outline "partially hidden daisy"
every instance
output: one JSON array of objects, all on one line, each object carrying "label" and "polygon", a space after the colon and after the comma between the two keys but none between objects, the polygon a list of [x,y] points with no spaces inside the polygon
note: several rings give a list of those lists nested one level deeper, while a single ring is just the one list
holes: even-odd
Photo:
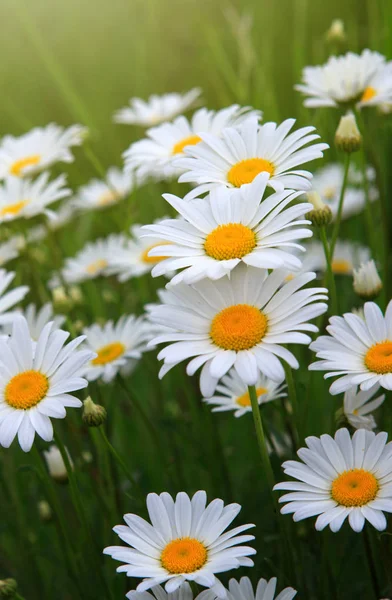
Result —
[{"label": "partially hidden daisy", "polygon": [[[240,417],[247,413],[252,411],[251,403],[248,388],[233,368],[228,374],[224,376],[217,386],[215,395],[209,398],[203,398],[203,401],[212,406],[212,412],[234,411],[234,417]],[[286,386],[273,381],[264,375],[259,374],[256,384],[256,391],[259,405],[265,404],[274,400],[287,396],[284,390]]]},{"label": "partially hidden daisy", "polygon": [[[355,269],[365,262],[369,261],[370,257],[370,250],[366,247],[360,245],[349,241],[337,240],[331,265],[333,273],[336,275],[352,275]],[[326,264],[325,255],[321,243],[316,242],[308,247],[308,252],[313,253],[314,259],[318,255],[320,260],[321,270],[326,270]]]},{"label": "partially hidden daisy", "polygon": [[204,587],[213,588],[219,597],[225,597],[227,592],[214,574],[243,566],[253,566],[253,562],[249,557],[257,552],[249,546],[237,545],[253,540],[254,535],[238,535],[254,526],[249,524],[239,526],[223,533],[241,510],[241,506],[237,504],[224,505],[223,500],[215,499],[207,505],[206,491],[199,491],[191,498],[184,492],[179,492],[174,500],[166,491],[159,495],[151,493],[147,497],[147,506],[151,524],[133,514],[124,514],[125,526],[116,526],[114,530],[131,548],[116,546],[105,548],[104,553],[123,563],[116,571],[126,573],[128,577],[138,577],[144,579],[136,588],[138,592],[143,592],[158,584],[165,583],[165,592],[172,593],[186,581],[193,581]]},{"label": "partially hidden daisy", "polygon": [[97,355],[85,366],[84,375],[90,382],[100,378],[106,382],[112,381],[118,373],[129,374],[135,366],[143,353],[147,348],[147,343],[151,338],[151,327],[142,317],[128,316],[123,315],[116,323],[109,321],[103,326],[95,324],[84,329],[83,332],[86,337],[85,345]]},{"label": "partially hidden daisy", "polygon": [[333,438],[325,433],[319,438],[312,436],[305,439],[308,448],[301,448],[297,453],[302,462],[290,460],[283,463],[284,472],[296,480],[276,484],[273,490],[284,490],[288,492],[281,497],[278,501],[285,504],[281,510],[282,514],[293,514],[294,522],[318,515],[315,526],[320,531],[329,525],[331,531],[338,532],[347,517],[352,529],[357,532],[362,531],[366,520],[379,531],[385,530],[387,523],[383,511],[392,513],[392,442],[387,443],[388,434],[384,432],[378,434],[364,429],[357,430],[351,438],[347,429],[343,428],[338,430]]},{"label": "partially hidden daisy", "polygon": [[193,88],[189,92],[183,93],[169,93],[161,95],[151,95],[147,101],[136,97],[130,99],[128,106],[117,111],[114,115],[114,121],[117,123],[133,125],[139,125],[143,127],[152,127],[171,120],[178,115],[192,108],[201,93],[200,88]]},{"label": "partially hidden daisy", "polygon": [[63,198],[70,196],[71,190],[65,187],[66,181],[66,176],[62,175],[49,182],[49,172],[44,172],[34,181],[12,177],[7,177],[2,185],[0,185],[0,223],[20,218],[30,218],[40,214],[55,218],[55,213],[47,207],[52,204]]},{"label": "partially hidden daisy", "polygon": [[366,391],[358,390],[356,386],[346,391],[344,395],[343,408],[343,413],[349,424],[356,429],[364,429],[371,430],[376,428],[376,423],[374,417],[371,413],[382,405],[385,399],[385,394],[372,398],[379,390],[380,385],[376,384]]},{"label": "partially hidden daisy", "polygon": [[83,404],[70,393],[88,386],[87,382],[81,375],[82,368],[95,355],[89,350],[76,350],[84,338],[80,336],[65,346],[69,333],[53,328],[53,323],[48,323],[43,329],[36,343],[32,340],[27,322],[23,316],[15,317],[12,335],[6,340],[0,340],[0,444],[4,447],[9,447],[16,436],[22,449],[26,452],[30,450],[36,433],[47,442],[53,440],[53,430],[51,418],[64,418],[66,414],[65,407],[79,407]]},{"label": "partially hidden daisy", "polygon": [[260,579],[257,584],[255,591],[248,577],[243,577],[238,581],[234,579],[229,579],[228,600],[292,600],[298,592],[291,587],[286,588],[275,597],[277,582],[277,578],[273,577],[268,581],[264,579]]},{"label": "partially hidden daisy", "polygon": [[306,190],[310,188],[311,172],[297,169],[302,165],[323,156],[323,152],[329,145],[324,143],[311,144],[321,136],[314,133],[315,127],[305,127],[290,133],[296,119],[287,119],[279,125],[272,122],[259,125],[257,118],[250,117],[236,128],[226,127],[219,136],[207,132],[200,135],[202,140],[198,145],[184,147],[185,157],[176,159],[174,166],[184,171],[179,178],[179,182],[189,182],[198,186],[185,197],[191,199],[209,191],[218,184],[238,188],[253,181],[258,174],[263,172],[268,174],[268,183],[276,192],[288,188],[299,190]]},{"label": "partially hidden daisy", "polygon": [[4,269],[0,269],[0,325],[4,325],[13,321],[13,320],[18,313],[10,310],[23,299],[30,289],[26,286],[19,286],[7,292],[5,290],[9,287],[15,276],[15,272],[8,272]]},{"label": "partially hidden daisy", "polygon": [[219,138],[225,127],[237,127],[252,114],[257,124],[260,115],[259,111],[252,110],[248,107],[242,107],[235,105],[218,111],[214,111],[203,108],[196,111],[190,120],[183,116],[178,117],[171,123],[165,123],[146,132],[147,138],[133,143],[124,154],[126,172],[136,173],[137,178],[143,180],[147,177],[169,180],[184,172],[181,168],[174,168],[174,161],[183,154],[186,147],[198,145],[202,139],[202,134],[209,133]]},{"label": "partially hidden daisy", "polygon": [[211,600],[215,600],[216,596],[211,590],[206,590],[198,594],[195,598],[191,587],[186,580],[181,586],[174,591],[169,593],[160,585],[153,586],[150,591],[140,592],[133,590],[126,594],[127,600],[210,600],[207,595],[211,594]]},{"label": "partially hidden daisy", "polygon": [[15,235],[4,242],[0,244],[0,266],[4,265],[18,256],[20,252],[25,246],[25,241],[23,235]]},{"label": "partially hidden daisy", "polygon": [[[30,304],[20,311],[17,314],[23,316],[26,320],[32,340],[37,342],[42,331],[48,322],[52,322],[52,330],[58,329],[65,323],[65,315],[55,315],[52,304],[48,302],[40,308],[34,304]],[[6,333],[12,334],[12,325],[10,324],[5,329]]]},{"label": "partially hidden daisy", "polygon": [[309,370],[329,371],[323,378],[339,377],[330,387],[330,394],[337,394],[347,390],[357,385],[364,391],[368,390],[378,382],[385,389],[392,390],[392,301],[390,301],[384,316],[378,305],[373,302],[367,302],[364,306],[364,319],[352,313],[347,313],[342,316],[334,316],[330,318],[327,330],[330,335],[318,337],[310,346],[320,360],[310,365]]},{"label": "partially hidden daisy", "polygon": [[218,279],[228,274],[241,262],[254,267],[271,269],[285,266],[294,270],[301,268],[301,260],[289,250],[295,248],[304,249],[296,243],[301,238],[311,237],[312,231],[305,226],[311,223],[303,218],[312,206],[308,203],[291,204],[301,193],[290,190],[273,194],[262,200],[268,180],[268,174],[262,173],[250,184],[238,189],[229,190],[223,186],[213,189],[209,195],[196,202],[190,202],[165,193],[164,197],[176,210],[181,218],[162,221],[158,224],[146,226],[142,229],[148,234],[165,240],[166,246],[157,246],[149,252],[148,257],[167,255],[166,259],[159,262],[152,270],[152,275],[156,276],[180,269],[180,273],[172,278],[171,284],[196,282],[204,278]]},{"label": "partially hidden daisy", "polygon": [[74,160],[70,147],[81,145],[86,134],[86,128],[80,125],[73,125],[67,129],[52,123],[42,128],[38,127],[19,137],[8,135],[1,140],[0,147],[0,180],[9,175],[19,177],[35,174],[45,169],[58,161],[69,163]]},{"label": "partially hidden daisy", "polygon": [[304,68],[302,78],[302,83],[294,87],[305,95],[304,105],[308,107],[341,107],[354,106],[359,107],[381,105],[392,102],[392,62],[387,63],[384,55],[365,49],[360,55],[349,52],[342,56],[331,56],[324,65]]},{"label": "partially hidden daisy", "polygon": [[133,185],[132,177],[116,167],[112,167],[107,171],[106,180],[93,179],[87,184],[79,188],[75,199],[72,205],[81,210],[89,210],[102,209],[118,203],[125,198],[131,193]]},{"label": "partially hidden daisy", "polygon": [[187,374],[192,375],[201,367],[200,385],[203,396],[208,397],[212,396],[219,380],[233,367],[245,385],[256,385],[260,372],[280,384],[284,379],[284,369],[279,359],[283,359],[293,368],[298,368],[298,361],[282,344],[292,343],[309,344],[310,338],[304,331],[317,331],[317,327],[308,322],[326,311],[326,289],[320,287],[300,289],[315,278],[314,272],[301,275],[284,284],[285,274],[276,269],[268,276],[267,271],[241,265],[231,272],[230,279],[225,277],[217,281],[204,280],[193,285],[179,284],[164,292],[164,304],[150,307],[149,316],[153,323],[167,327],[167,331],[150,342],[156,344],[168,344],[158,355],[158,359],[165,361],[160,372],[160,378],[177,364],[192,357],[187,367]]}]

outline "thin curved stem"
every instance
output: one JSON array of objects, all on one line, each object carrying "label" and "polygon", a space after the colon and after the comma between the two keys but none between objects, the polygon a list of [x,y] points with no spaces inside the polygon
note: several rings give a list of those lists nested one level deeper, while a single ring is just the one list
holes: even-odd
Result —
[{"label": "thin curved stem", "polygon": [[334,275],[332,267],[331,252],[331,247],[328,242],[326,232],[325,225],[320,228],[320,238],[322,242],[327,266],[327,271],[329,283],[329,287],[331,302],[331,313],[334,315],[338,314],[338,299],[336,289],[336,284]]},{"label": "thin curved stem", "polygon": [[344,173],[341,191],[340,194],[338,209],[337,215],[331,239],[330,246],[330,257],[331,263],[333,260],[334,252],[339,233],[344,203],[344,198],[347,184],[351,155],[350,153],[346,153],[345,158],[344,169]]},{"label": "thin curved stem", "polygon": [[269,489],[270,489],[274,507],[276,506],[276,500],[272,490],[275,484],[275,480],[267,448],[266,439],[264,432],[257,396],[256,387],[253,385],[248,387],[256,433],[259,450],[263,467],[266,477]]},{"label": "thin curved stem", "polygon": [[105,431],[101,425],[98,429],[101,436],[107,448],[130,482],[133,486],[137,488],[139,492],[141,492],[140,487],[138,483],[130,471],[122,458],[116,450],[112,445],[107,437]]}]

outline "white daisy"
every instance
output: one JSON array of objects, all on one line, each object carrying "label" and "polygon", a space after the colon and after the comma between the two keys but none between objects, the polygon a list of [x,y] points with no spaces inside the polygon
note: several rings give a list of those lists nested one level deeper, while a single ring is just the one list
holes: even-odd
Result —
[{"label": "white daisy", "polygon": [[255,385],[260,372],[280,384],[284,378],[284,370],[279,359],[283,359],[293,368],[298,368],[298,361],[282,344],[290,343],[309,344],[311,338],[302,331],[317,331],[317,327],[307,322],[326,311],[328,305],[318,300],[327,300],[326,289],[320,287],[300,289],[315,278],[315,273],[303,274],[282,285],[285,275],[277,269],[268,276],[267,271],[240,265],[231,274],[230,278],[223,278],[214,282],[207,279],[190,286],[183,284],[171,287],[164,295],[165,304],[149,308],[152,322],[167,327],[170,332],[164,333],[153,340],[154,344],[169,343],[157,356],[165,362],[160,371],[161,378],[176,364],[193,357],[187,367],[187,374],[192,375],[203,365],[200,380],[201,391],[204,397],[212,396],[218,382],[233,366],[245,385]]},{"label": "white daisy", "polygon": [[[52,329],[59,329],[65,321],[65,315],[55,315],[53,309],[52,303],[47,303],[40,308],[33,304],[29,304],[25,309],[18,311],[17,314],[22,316],[26,319],[31,337],[34,342],[38,341],[40,334],[49,321],[53,323]],[[5,326],[4,331],[10,335],[12,332],[12,324]]]},{"label": "white daisy", "polygon": [[173,123],[166,123],[147,131],[147,138],[133,143],[123,155],[125,160],[125,170],[131,173],[135,172],[137,177],[143,180],[147,177],[157,177],[163,179],[170,179],[182,173],[183,169],[173,167],[174,161],[183,154],[186,147],[197,145],[201,142],[202,134],[207,133],[219,138],[225,127],[236,127],[253,114],[256,124],[260,116],[260,112],[236,105],[217,111],[208,110],[204,107],[195,112],[190,121],[183,116],[177,117]]},{"label": "white daisy", "polygon": [[102,209],[116,204],[125,198],[131,193],[133,185],[132,181],[132,177],[116,167],[112,167],[107,172],[106,180],[104,181],[93,179],[86,185],[79,188],[77,195],[73,203],[76,208],[83,210],[98,209]]},{"label": "white daisy", "polygon": [[170,120],[191,108],[202,92],[199,88],[194,88],[188,92],[183,94],[177,93],[170,93],[159,96],[157,95],[151,95],[146,102],[139,98],[131,98],[129,102],[129,106],[119,110],[114,115],[114,121],[118,123],[134,125],[139,125],[145,127],[151,127]]},{"label": "white daisy", "polygon": [[[55,445],[51,445],[48,450],[43,453],[48,468],[49,474],[52,478],[60,483],[65,483],[68,479],[68,475],[66,467],[60,451]],[[73,468],[73,463],[68,451],[66,447],[65,449],[70,463]]]},{"label": "white daisy", "polygon": [[[354,270],[364,262],[370,261],[370,249],[349,241],[338,240],[335,247],[331,266],[332,270],[335,275],[353,275]],[[324,250],[321,242],[314,242],[307,247],[307,252],[314,262],[316,270],[325,271],[327,267]],[[319,266],[316,266],[317,262]]]},{"label": "white daisy", "polygon": [[350,425],[356,429],[362,429],[371,430],[376,428],[376,423],[374,417],[370,413],[377,409],[385,401],[385,394],[379,396],[371,400],[372,398],[379,389],[379,385],[376,384],[366,391],[358,391],[356,386],[346,391],[344,395],[343,412]]},{"label": "white daisy", "polygon": [[353,269],[353,287],[355,292],[361,297],[368,300],[374,299],[380,292],[383,286],[382,281],[378,273],[374,260],[369,260],[371,261],[361,263],[358,269]]},{"label": "white daisy", "polygon": [[[216,412],[228,411],[232,410],[235,411],[234,417],[239,417],[252,410],[248,388],[233,368],[228,374],[224,376],[217,386],[216,390],[217,394],[209,398],[203,398],[203,401],[214,407],[211,411]],[[271,380],[266,376],[259,374],[256,384],[256,389],[259,405],[287,396],[284,392],[286,385],[281,385]]]},{"label": "white daisy", "polygon": [[163,587],[159,585],[152,587],[149,592],[139,592],[135,590],[130,591],[126,596],[129,600],[210,600],[207,596],[207,594],[211,594],[211,600],[214,600],[216,597],[211,590],[203,591],[194,598],[193,592],[188,582],[185,581],[181,586],[174,591],[169,593],[165,591]]},{"label": "white daisy", "polygon": [[12,177],[7,177],[2,185],[0,185],[0,223],[23,217],[30,218],[40,214],[44,214],[52,218],[56,215],[47,207],[60,199],[67,197],[71,194],[71,190],[64,187],[66,182],[66,176],[62,175],[49,182],[49,172],[44,172],[34,181]]},{"label": "white daisy", "polygon": [[213,189],[209,195],[196,203],[187,201],[170,194],[164,194],[164,198],[175,208],[182,218],[161,221],[159,224],[146,226],[142,229],[151,235],[166,241],[165,247],[157,246],[148,253],[150,257],[166,255],[166,260],[162,260],[152,269],[152,275],[156,276],[182,269],[171,281],[171,285],[182,282],[194,283],[204,278],[218,279],[228,274],[241,262],[254,267],[271,269],[285,266],[290,269],[297,270],[301,268],[301,262],[297,256],[289,251],[293,248],[304,249],[296,243],[299,239],[312,236],[312,231],[304,226],[311,223],[303,218],[312,206],[308,203],[301,203],[288,207],[302,193],[289,191],[273,194],[262,200],[268,180],[268,174],[262,173],[250,184],[239,189],[229,190],[223,186]]},{"label": "white daisy", "polygon": [[323,378],[339,376],[330,388],[330,394],[337,394],[347,390],[354,386],[359,385],[362,391],[368,390],[377,383],[386,389],[392,390],[392,301],[390,300],[384,317],[380,308],[373,302],[367,302],[364,306],[364,320],[352,313],[347,313],[342,316],[331,316],[327,330],[330,336],[320,336],[309,346],[321,360],[310,365],[309,370],[330,371]]},{"label": "white daisy", "polygon": [[4,293],[5,291],[13,280],[15,276],[15,272],[8,272],[4,269],[0,269],[0,325],[4,325],[12,322],[17,314],[16,310],[9,312],[9,310],[22,300],[30,289],[26,286],[19,286],[8,292]]},{"label": "white daisy", "polygon": [[43,329],[36,344],[31,338],[27,322],[23,317],[15,318],[12,335],[6,340],[0,340],[0,444],[4,447],[9,447],[17,434],[21,448],[26,452],[30,450],[36,433],[47,442],[53,440],[53,428],[50,418],[64,418],[66,414],[65,407],[80,407],[82,402],[69,393],[87,387],[87,381],[80,376],[81,370],[94,354],[88,350],[75,350],[84,339],[82,335],[65,346],[64,344],[70,333],[60,330],[53,330],[53,323],[48,323]]},{"label": "white daisy", "polygon": [[297,591],[290,587],[286,588],[275,597],[277,578],[272,578],[268,581],[264,579],[259,579],[255,592],[249,577],[243,577],[238,581],[231,578],[229,582],[228,599],[229,600],[291,600],[296,596]]},{"label": "white daisy", "polygon": [[20,177],[37,173],[59,161],[68,163],[73,162],[73,156],[70,150],[71,147],[81,145],[87,131],[85,127],[78,125],[74,125],[66,129],[53,123],[43,128],[36,128],[19,137],[5,136],[2,140],[0,146],[0,180],[9,175]]},{"label": "white daisy", "polygon": [[319,438],[312,436],[305,439],[308,448],[301,448],[297,453],[302,462],[290,460],[283,463],[284,472],[297,480],[277,484],[273,489],[290,491],[279,499],[280,503],[287,502],[281,510],[282,514],[294,513],[293,518],[296,522],[319,514],[315,526],[319,531],[329,525],[331,531],[338,532],[347,516],[351,527],[356,532],[362,531],[366,520],[381,532],[387,525],[383,511],[392,512],[392,442],[386,444],[388,434],[384,432],[378,434],[362,429],[357,430],[351,439],[348,429],[339,429],[333,438],[326,433]]},{"label": "white daisy", "polygon": [[253,535],[237,535],[254,526],[250,524],[240,526],[223,533],[242,508],[237,504],[231,504],[225,507],[222,500],[216,499],[206,506],[207,499],[205,491],[199,491],[191,498],[184,492],[178,493],[175,500],[166,492],[159,495],[151,493],[147,497],[147,504],[151,525],[139,516],[132,514],[123,515],[127,526],[116,526],[114,530],[131,548],[116,546],[105,548],[104,553],[123,563],[116,571],[126,573],[128,577],[145,578],[137,587],[137,591],[142,592],[158,584],[166,582],[165,588],[168,593],[175,591],[186,581],[194,581],[201,586],[214,589],[219,597],[225,597],[227,592],[214,574],[243,566],[253,566],[253,562],[249,557],[257,552],[251,547],[237,545],[254,539]]},{"label": "white daisy", "polygon": [[147,348],[147,343],[151,338],[151,327],[142,317],[128,316],[123,315],[114,325],[113,321],[109,321],[103,326],[95,324],[82,330],[86,337],[85,345],[97,355],[85,366],[84,375],[91,382],[101,377],[105,382],[112,381],[118,373],[129,374],[136,365],[142,354]]},{"label": "white daisy", "polygon": [[302,79],[303,83],[294,87],[308,97],[303,101],[306,107],[321,107],[325,106],[336,107],[356,106],[360,108],[366,106],[381,105],[392,101],[392,62],[386,63],[385,57],[378,53],[365,49],[360,56],[349,51],[345,56],[331,56],[325,65],[312,67],[304,67]]},{"label": "white daisy", "polygon": [[21,235],[15,235],[4,242],[0,244],[0,266],[4,265],[18,256],[21,250],[24,248],[25,244],[24,237]]},{"label": "white daisy", "polygon": [[239,187],[252,182],[259,173],[264,172],[269,176],[268,185],[277,191],[287,188],[306,190],[310,188],[311,172],[291,169],[323,156],[323,151],[329,147],[326,143],[309,144],[321,136],[314,133],[315,127],[305,127],[289,134],[296,119],[287,119],[279,125],[271,122],[260,126],[256,118],[250,117],[236,129],[229,127],[224,129],[220,137],[209,133],[199,134],[203,141],[195,146],[189,146],[184,149],[185,157],[176,159],[174,166],[185,171],[179,178],[179,182],[190,182],[199,186],[185,197],[190,199],[198,196],[220,184],[229,187]]}]

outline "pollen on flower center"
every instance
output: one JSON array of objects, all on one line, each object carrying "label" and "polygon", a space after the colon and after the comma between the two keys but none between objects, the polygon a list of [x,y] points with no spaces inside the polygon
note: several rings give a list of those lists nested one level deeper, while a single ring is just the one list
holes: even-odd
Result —
[{"label": "pollen on flower center", "polygon": [[174,539],[166,545],[161,554],[161,562],[163,567],[171,574],[191,573],[196,571],[203,567],[207,560],[207,549],[199,540],[188,537]]},{"label": "pollen on flower center", "polygon": [[205,241],[204,248],[207,255],[217,260],[226,260],[238,258],[242,258],[249,253],[255,248],[257,242],[255,233],[248,227],[240,223],[228,223],[230,224],[220,225],[210,233],[208,235]]},{"label": "pollen on flower center", "polygon": [[171,243],[169,242],[159,242],[157,243],[149,246],[143,251],[141,255],[140,260],[145,263],[157,263],[169,257],[166,256],[149,256],[149,252],[154,248],[158,246],[167,245]]},{"label": "pollen on flower center", "polygon": [[213,342],[218,346],[226,350],[231,350],[238,351],[250,349],[260,342],[264,336],[267,330],[267,317],[260,310],[253,306],[246,304],[237,304],[224,309],[217,314],[212,321],[210,331],[210,336]]},{"label": "pollen on flower center", "polygon": [[227,178],[229,183],[236,187],[240,187],[241,185],[251,183],[258,174],[262,172],[267,172],[272,176],[274,172],[274,165],[267,160],[260,158],[249,158],[241,161],[232,166],[228,173]]},{"label": "pollen on flower center", "polygon": [[374,87],[368,86],[370,87],[366,87],[361,98],[361,101],[364,102],[371,100],[372,98],[376,96],[377,92]]},{"label": "pollen on flower center", "polygon": [[94,275],[108,266],[108,262],[104,259],[98,259],[86,267],[86,271],[91,275]]},{"label": "pollen on flower center", "polygon": [[92,365],[104,365],[117,359],[123,354],[125,350],[125,346],[120,342],[112,342],[100,348],[97,352],[98,356],[92,360]]},{"label": "pollen on flower center", "polygon": [[20,213],[23,209],[28,203],[28,200],[21,200],[21,201],[11,204],[9,204],[0,209],[0,216],[12,215],[15,216]]},{"label": "pollen on flower center", "polygon": [[337,260],[333,260],[331,265],[333,273],[338,274],[350,274],[352,270],[352,265],[348,260],[340,259],[335,259]]},{"label": "pollen on flower center", "polygon": [[20,176],[25,168],[28,167],[37,165],[41,161],[41,157],[39,154],[35,154],[15,161],[11,166],[9,170],[10,174],[16,176]]},{"label": "pollen on flower center", "polygon": [[202,139],[197,135],[192,135],[185,138],[184,138],[178,142],[173,146],[172,153],[174,155],[183,153],[184,148],[189,145],[195,145],[202,141]]},{"label": "pollen on flower center", "polygon": [[[236,400],[237,404],[242,407],[246,407],[251,406],[251,402],[250,397],[248,392],[245,392],[243,395],[239,396]],[[257,399],[258,398],[262,395],[266,394],[268,391],[267,389],[262,387],[258,387],[256,390]]]},{"label": "pollen on flower center", "polygon": [[101,206],[107,206],[115,203],[120,199],[120,195],[119,193],[114,191],[115,190],[109,190],[105,192],[99,197],[98,204]]},{"label": "pollen on flower center", "polygon": [[18,374],[11,378],[5,388],[4,396],[6,403],[16,409],[24,410],[32,408],[40,402],[45,396],[49,388],[49,382],[46,376],[39,372],[40,371],[30,370]]},{"label": "pollen on flower center", "polygon": [[376,477],[370,472],[363,469],[352,469],[342,473],[332,482],[331,495],[334,500],[339,504],[348,507],[362,506],[372,501],[376,497],[379,487]]},{"label": "pollen on flower center", "polygon": [[392,341],[386,340],[388,341],[381,342],[374,345],[368,350],[365,356],[365,364],[368,369],[373,372],[380,374],[391,373],[392,371]]}]

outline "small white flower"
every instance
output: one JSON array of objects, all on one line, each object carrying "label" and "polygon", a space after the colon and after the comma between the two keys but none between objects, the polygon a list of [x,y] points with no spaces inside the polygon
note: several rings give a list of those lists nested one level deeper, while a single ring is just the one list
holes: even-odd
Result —
[{"label": "small white flower", "polygon": [[[48,467],[49,475],[54,479],[59,482],[66,482],[68,479],[68,475],[66,467],[61,454],[59,450],[55,445],[51,445],[47,451],[44,451],[44,457]],[[67,449],[66,450],[71,466],[73,465],[71,458]]]},{"label": "small white flower", "polygon": [[71,147],[81,145],[86,133],[86,128],[79,125],[74,125],[66,129],[55,124],[50,124],[43,128],[36,128],[19,137],[5,136],[2,140],[0,146],[0,180],[9,175],[19,177],[34,174],[47,168],[56,162],[73,162],[73,156],[70,150]]},{"label": "small white flower", "polygon": [[8,292],[4,293],[5,291],[13,280],[15,276],[15,272],[8,272],[4,269],[0,269],[0,325],[4,325],[12,322],[18,313],[15,311],[7,312],[23,299],[30,289],[26,286],[19,286]]},{"label": "small white flower", "polygon": [[356,386],[346,391],[344,395],[343,411],[345,416],[352,427],[356,429],[362,429],[371,430],[376,428],[376,423],[372,414],[369,414],[377,409],[385,401],[385,394],[379,396],[371,400],[373,396],[379,391],[379,385],[375,384],[373,387],[366,391],[358,391]]},{"label": "small white flower", "polygon": [[135,590],[130,591],[126,596],[129,600],[215,600],[216,594],[211,590],[201,592],[194,598],[193,592],[188,582],[185,581],[181,586],[174,591],[169,593],[165,591],[163,587],[159,585],[152,587],[149,592],[139,592]]},{"label": "small white flower", "polygon": [[134,125],[139,125],[145,127],[151,127],[170,120],[191,108],[202,92],[199,88],[194,88],[185,94],[175,93],[170,93],[159,96],[157,95],[151,95],[146,102],[139,98],[131,98],[129,102],[129,106],[117,111],[114,115],[114,121],[118,123]]},{"label": "small white flower", "polygon": [[74,207],[83,210],[98,209],[102,209],[116,204],[125,198],[131,193],[133,185],[132,177],[116,167],[113,167],[108,170],[105,181],[94,179],[87,184],[79,188],[77,195],[73,203]]},{"label": "small white flower", "polygon": [[379,276],[374,260],[369,260],[371,261],[361,263],[358,269],[353,269],[353,283],[354,291],[361,297],[367,299],[372,299],[378,295],[382,288],[382,282]]},{"label": "small white flower", "polygon": [[[360,265],[362,261],[368,261],[370,257],[370,250],[353,242],[338,240],[335,247],[332,263],[332,270],[335,275],[343,275],[348,276],[353,274],[355,268]],[[305,255],[303,261],[308,270],[325,271],[327,267],[324,250],[320,241],[315,241],[305,246]]]},{"label": "small white flower", "polygon": [[392,487],[391,483],[392,465],[392,444],[387,442],[388,434],[384,432],[378,434],[362,429],[357,430],[351,439],[348,429],[339,429],[333,438],[325,433],[319,438],[312,436],[305,439],[308,448],[301,448],[297,453],[302,462],[290,460],[283,463],[284,472],[297,480],[276,484],[273,490],[286,490],[290,492],[280,497],[279,502],[286,503],[281,510],[282,515],[293,513],[294,522],[318,515],[315,526],[319,532],[329,525],[331,531],[338,532],[347,517],[352,529],[356,532],[362,531],[366,520],[379,531],[385,530],[387,523],[383,511],[392,513]]},{"label": "small white flower", "polygon": [[191,498],[184,492],[178,493],[175,500],[166,492],[159,495],[151,493],[147,497],[147,506],[151,524],[133,514],[123,515],[126,525],[114,527],[114,531],[131,547],[115,546],[105,548],[104,552],[122,563],[116,572],[125,572],[127,576],[143,578],[137,587],[137,592],[143,592],[159,584],[166,582],[165,589],[167,593],[172,593],[188,580],[208,588],[213,588],[218,597],[225,597],[227,592],[214,574],[242,566],[253,566],[253,562],[249,557],[257,552],[251,547],[237,545],[254,539],[253,535],[238,535],[254,526],[249,523],[223,533],[241,510],[241,506],[237,504],[224,505],[223,500],[215,499],[207,506],[206,492],[200,490]]},{"label": "small white flower", "polygon": [[268,581],[264,579],[259,579],[255,592],[249,577],[242,577],[239,581],[232,579],[229,580],[228,600],[291,600],[296,596],[297,591],[290,587],[286,588],[275,597],[277,580],[276,576]]}]

